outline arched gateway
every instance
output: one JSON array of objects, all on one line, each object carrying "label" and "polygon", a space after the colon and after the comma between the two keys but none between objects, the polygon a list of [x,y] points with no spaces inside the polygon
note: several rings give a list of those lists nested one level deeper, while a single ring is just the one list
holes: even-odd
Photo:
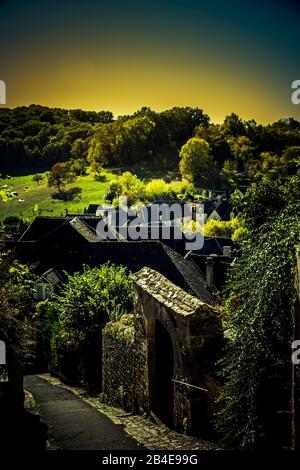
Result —
[{"label": "arched gateway", "polygon": [[135,296],[135,310],[136,322],[142,323],[147,345],[146,376],[148,403],[150,410],[164,423],[179,430],[191,432],[196,431],[206,437],[210,434],[215,394],[218,385],[213,370],[213,365],[222,335],[221,321],[218,313],[215,308],[190,295],[157,272],[147,267],[133,275]]}]

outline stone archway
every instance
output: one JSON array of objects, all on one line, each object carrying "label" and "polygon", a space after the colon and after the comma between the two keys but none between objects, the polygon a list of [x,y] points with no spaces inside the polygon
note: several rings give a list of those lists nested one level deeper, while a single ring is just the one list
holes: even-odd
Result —
[{"label": "stone archway", "polygon": [[152,403],[150,403],[150,407],[161,421],[169,427],[173,427],[174,415],[174,364],[174,354],[172,341],[166,329],[160,321],[156,319],[155,324],[155,355],[154,362],[152,365],[154,374],[156,379],[154,392],[152,396]]},{"label": "stone archway", "polygon": [[201,422],[200,434],[206,435],[210,432],[212,419],[212,410],[216,393],[217,383],[210,366],[214,355],[219,346],[219,340],[222,336],[221,321],[217,311],[211,306],[190,295],[169,281],[159,273],[149,268],[145,268],[133,275],[135,296],[135,308],[136,322],[140,321],[144,325],[147,352],[145,374],[149,408],[163,422],[170,427],[191,433],[196,423]]}]

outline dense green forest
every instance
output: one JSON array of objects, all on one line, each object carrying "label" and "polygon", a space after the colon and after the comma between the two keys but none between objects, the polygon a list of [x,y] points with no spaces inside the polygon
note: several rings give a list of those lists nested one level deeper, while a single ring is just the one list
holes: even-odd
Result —
[{"label": "dense green forest", "polygon": [[182,177],[201,186],[234,186],[246,179],[251,181],[265,174],[271,177],[295,175],[299,169],[300,149],[300,123],[292,118],[283,119],[268,125],[257,124],[254,120],[244,121],[234,113],[225,117],[224,122],[220,124],[211,123],[210,119],[200,108],[177,107],[158,113],[145,106],[130,116],[120,116],[116,118],[108,111],[95,112],[49,108],[37,105],[12,109],[0,109],[0,168],[3,173],[12,167],[49,167],[59,162],[71,162],[76,169],[77,174],[83,174],[88,165],[96,172],[101,168],[130,166],[139,162],[162,161],[167,160],[180,170]]}]

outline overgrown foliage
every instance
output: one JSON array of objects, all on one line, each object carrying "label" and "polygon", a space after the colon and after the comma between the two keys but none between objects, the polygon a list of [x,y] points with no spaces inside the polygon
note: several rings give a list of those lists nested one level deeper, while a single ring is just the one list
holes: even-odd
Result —
[{"label": "overgrown foliage", "polygon": [[221,221],[212,219],[207,222],[204,227],[204,235],[208,237],[227,237],[231,238],[235,241],[240,240],[246,229],[241,226],[239,219],[236,217],[228,221]]},{"label": "overgrown foliage", "polygon": [[152,179],[146,183],[141,180],[135,175],[127,171],[112,180],[108,186],[108,191],[105,196],[105,200],[118,206],[120,196],[125,196],[129,206],[137,203],[141,203],[157,201],[167,201],[188,199],[194,197],[196,190],[194,185],[186,180],[175,180],[168,183],[163,179]]},{"label": "overgrown foliage", "polygon": [[43,338],[48,338],[45,345],[45,349],[50,352],[50,362],[53,369],[62,371],[67,377],[75,381],[80,381],[90,389],[99,387],[99,377],[101,342],[101,331],[106,322],[118,318],[132,308],[132,290],[131,281],[126,268],[107,263],[97,268],[90,268],[86,265],[82,273],[77,272],[72,275],[67,274],[67,280],[60,292],[45,302],[39,304],[37,313],[42,322]]},{"label": "overgrown foliage", "polygon": [[1,246],[0,257],[0,339],[4,341],[7,348],[14,357],[14,361],[24,365],[30,359],[29,342],[30,325],[27,320],[33,310],[32,299],[32,277],[28,267],[21,264],[12,258],[12,254],[6,251]]},{"label": "overgrown foliage", "polygon": [[[245,448],[289,446],[288,417],[289,402],[291,395],[291,353],[293,310],[295,297],[294,284],[295,248],[300,242],[300,215],[299,178],[293,178],[285,187],[278,184],[273,188],[282,203],[275,207],[273,195],[269,201],[264,197],[269,187],[269,181],[251,189],[244,203],[244,222],[248,231],[242,246],[242,256],[235,264],[233,276],[228,287],[229,293],[226,304],[228,319],[228,344],[225,356],[221,363],[224,386],[220,399],[221,409],[217,419],[219,429],[227,446]],[[259,217],[264,207],[264,218]]]}]

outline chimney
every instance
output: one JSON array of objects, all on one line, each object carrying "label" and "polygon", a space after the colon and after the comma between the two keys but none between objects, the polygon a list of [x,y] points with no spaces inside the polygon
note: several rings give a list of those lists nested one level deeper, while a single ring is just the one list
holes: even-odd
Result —
[{"label": "chimney", "polygon": [[231,257],[231,246],[223,246],[223,255],[229,257]]},{"label": "chimney", "polygon": [[212,288],[214,284],[214,275],[213,277],[214,271],[214,262],[213,257],[209,256],[208,256],[206,260],[206,280],[208,287]]}]

